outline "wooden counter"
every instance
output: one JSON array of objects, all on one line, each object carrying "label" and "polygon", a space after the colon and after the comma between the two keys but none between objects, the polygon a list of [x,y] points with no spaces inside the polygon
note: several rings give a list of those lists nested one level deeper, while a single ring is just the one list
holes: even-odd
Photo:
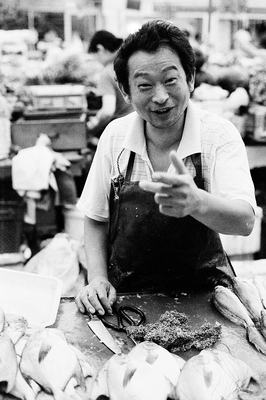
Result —
[{"label": "wooden counter", "polygon": [[[246,338],[246,332],[244,328],[232,323],[222,316],[215,308],[212,303],[210,293],[194,294],[182,294],[177,297],[172,297],[160,294],[148,295],[128,295],[120,296],[118,300],[122,304],[131,304],[139,307],[146,313],[147,323],[152,323],[158,320],[159,316],[168,310],[176,310],[180,312],[184,312],[189,318],[189,324],[194,327],[198,327],[205,322],[215,323],[217,320],[222,326],[222,333],[221,337],[215,345],[216,349],[228,351],[233,355],[246,362],[259,374],[265,374],[266,368],[266,357],[257,351],[254,346],[249,343]],[[89,317],[82,314],[77,310],[74,299],[62,299],[60,305],[56,321],[53,327],[57,327],[63,330],[68,340],[82,351],[91,361],[97,369],[101,367],[106,360],[110,358],[113,354],[109,349],[105,347],[91,331],[86,322]],[[120,346],[123,352],[127,353],[134,345],[130,338],[124,334],[110,330],[110,332]],[[192,350],[185,352],[177,353],[186,360],[194,355],[198,354],[198,350]]]}]

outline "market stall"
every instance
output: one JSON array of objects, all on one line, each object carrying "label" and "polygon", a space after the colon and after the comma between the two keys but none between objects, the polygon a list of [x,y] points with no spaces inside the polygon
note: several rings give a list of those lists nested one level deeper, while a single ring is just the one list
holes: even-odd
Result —
[{"label": "market stall", "polygon": [[[67,168],[68,176],[64,179],[59,168],[55,171],[55,177],[60,180],[61,192],[71,191],[74,195],[58,201],[57,194],[49,188],[50,205],[37,205],[37,227],[28,230],[35,232],[25,233],[19,213],[19,219],[16,212],[12,209],[9,226],[7,220],[0,219],[1,231],[8,231],[11,227],[11,219],[13,218],[12,224],[20,234],[19,244],[4,247],[4,253],[18,253],[28,245],[33,253],[37,251],[38,245],[28,243],[31,239],[25,241],[25,236],[37,237],[39,242],[53,236],[64,228],[64,219],[61,207],[67,205],[75,206],[74,199],[80,194],[91,161],[92,155],[87,146],[88,138],[86,124],[90,115],[95,113],[95,108],[99,107],[94,91],[97,81],[97,74],[101,67],[79,47],[67,46],[63,49],[58,47],[54,58],[50,53],[43,56],[30,48],[26,53],[2,57],[0,70],[1,78],[1,94],[2,104],[6,104],[6,115],[2,115],[10,125],[2,121],[2,129],[0,135],[1,150],[0,155],[1,183],[5,187],[5,191],[1,191],[1,201],[5,203],[3,208],[6,214],[8,201],[10,210],[12,198],[17,195],[17,190],[13,185],[12,168],[13,158],[20,151],[35,145],[40,134],[47,134],[52,150],[60,156],[62,161],[63,157],[67,160],[63,164],[69,163]],[[19,35],[19,31],[14,31],[13,36],[22,41],[23,35]]]},{"label": "market stall", "polygon": [[[140,326],[128,327],[122,332],[110,327],[106,329],[116,345],[117,359],[102,336],[91,328],[92,317],[79,311],[75,303],[75,293],[63,292],[66,279],[75,273],[69,260],[74,259],[77,275],[82,261],[76,257],[83,244],[82,240],[74,242],[66,235],[58,234],[27,263],[23,272],[4,271],[0,280],[0,333],[0,338],[4,339],[4,350],[3,371],[7,371],[7,359],[11,368],[2,389],[4,398],[14,397],[30,400],[53,395],[54,399],[65,398],[99,400],[109,398],[115,400],[130,399],[187,400],[240,399],[264,396],[265,389],[266,343],[266,287],[265,274],[222,282],[211,291],[172,293],[149,293],[119,294],[116,306],[136,306],[146,317]],[[27,85],[33,95],[21,117],[12,122],[12,144],[19,147],[18,153],[33,148],[42,135],[49,139],[49,150],[45,149],[46,153],[50,151],[72,156],[71,163],[75,162],[73,154],[79,156],[87,144],[86,129],[87,107],[83,85],[56,82],[57,70],[49,65],[42,77],[53,77],[53,85]],[[251,99],[246,89],[241,86],[230,92],[218,85],[205,86],[200,84],[192,99],[203,107],[217,107],[216,111],[239,123],[241,133],[246,140],[250,128],[254,140],[263,141],[264,129],[257,129],[257,110],[255,96]],[[164,368],[157,359],[159,355],[149,350],[142,361],[134,359],[131,352],[140,343],[154,344],[166,350],[177,371],[172,381],[164,375]],[[26,385],[28,394],[16,386],[18,375]],[[14,329],[11,323],[13,314],[19,323]],[[127,394],[130,386],[134,393],[138,390],[138,396]],[[117,324],[115,311],[110,320]],[[198,371],[193,365],[193,359],[200,367]],[[29,201],[28,217],[30,212],[33,201]],[[199,393],[187,395],[188,389]],[[140,383],[132,384],[137,375]],[[19,160],[16,154],[11,160]],[[185,386],[186,381],[190,384],[190,389]],[[55,380],[53,374],[61,379]],[[94,389],[98,395],[92,394]],[[98,322],[103,323],[103,317]],[[66,377],[65,370],[69,371]]]},{"label": "market stall", "polygon": [[[8,289],[9,274],[15,274],[11,270],[1,274],[1,287],[5,286],[0,295],[1,303],[6,308],[6,321],[2,328],[2,337],[5,332],[16,342],[15,348],[20,360],[24,360],[21,366],[24,378],[35,373],[29,369],[25,370],[25,352],[29,358],[40,347],[40,354],[46,360],[45,354],[57,350],[57,357],[62,357],[62,362],[71,364],[71,355],[66,355],[65,362],[60,346],[60,340],[56,346],[52,341],[54,332],[64,336],[69,346],[74,347],[79,359],[87,368],[85,393],[80,390],[79,384],[76,383],[75,392],[70,394],[71,399],[79,395],[83,398],[96,399],[105,393],[106,383],[113,379],[104,374],[105,368],[113,362],[121,360],[122,366],[130,360],[134,370],[136,361],[133,357],[132,349],[138,350],[141,342],[145,347],[148,339],[150,344],[147,348],[151,353],[145,362],[152,365],[157,358],[152,351],[162,349],[172,356],[174,355],[179,366],[175,373],[176,363],[172,367],[172,379],[180,383],[182,371],[189,360],[197,360],[200,353],[203,358],[197,373],[197,382],[193,380],[197,388],[197,396],[183,397],[192,400],[204,398],[206,377],[207,370],[212,372],[209,383],[212,396],[222,396],[221,392],[228,390],[236,399],[259,398],[264,394],[265,367],[266,363],[265,338],[261,344],[247,339],[247,327],[231,320],[216,308],[214,298],[216,292],[197,292],[169,294],[158,293],[154,294],[140,293],[118,295],[117,306],[129,306],[138,307],[145,315],[146,319],[139,334],[139,339],[134,342],[130,336],[135,331],[119,332],[111,328],[106,327],[118,350],[111,351],[105,344],[89,327],[90,316],[82,314],[77,308],[73,297],[60,298],[61,285],[57,279],[19,272],[14,282],[14,287]],[[157,385],[155,378],[162,384],[161,375],[150,375],[147,370],[143,375],[143,381],[138,384],[140,392],[138,399],[146,398],[146,388],[152,393],[151,382],[153,387]],[[220,370],[209,360],[210,364],[204,364],[204,357],[211,354],[219,356]],[[41,393],[37,396],[46,396],[50,392],[48,382],[41,384]],[[13,294],[17,290],[24,294],[20,305],[16,304]],[[168,366],[158,359],[157,367],[166,373]],[[35,362],[34,371],[41,371],[42,358]],[[30,298],[25,297],[25,290],[34,295],[36,301],[33,305]],[[119,400],[124,398],[126,392],[122,392],[111,398]],[[113,373],[119,372],[118,376],[123,376],[124,372],[118,366]],[[18,398],[36,398],[36,396],[28,397],[17,391]],[[161,390],[158,395],[158,399],[167,399]],[[28,283],[27,288],[19,287],[26,279]],[[117,324],[115,315],[109,318],[112,323]],[[146,340],[140,339],[146,327]],[[27,343],[32,343],[31,354],[28,351]],[[115,382],[109,390],[118,390]],[[24,317],[13,313],[22,312],[24,306]],[[16,321],[15,331],[10,320]],[[13,398],[7,393],[4,398],[9,399]],[[171,399],[180,399],[174,393]],[[215,381],[222,382],[220,388]],[[139,360],[136,366],[142,368]],[[231,370],[229,379],[226,372]],[[193,368],[190,372],[192,378],[194,372]],[[7,383],[12,386],[11,379]],[[35,379],[41,379],[38,374]],[[224,397],[209,397],[212,399]],[[3,361],[5,356],[1,352]],[[162,315],[165,319],[163,323]]]}]

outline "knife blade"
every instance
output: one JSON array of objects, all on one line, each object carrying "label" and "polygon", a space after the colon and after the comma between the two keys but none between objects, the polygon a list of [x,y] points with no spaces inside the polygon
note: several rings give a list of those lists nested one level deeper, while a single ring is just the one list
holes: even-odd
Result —
[{"label": "knife blade", "polygon": [[121,354],[121,349],[115,341],[114,339],[98,316],[94,314],[90,315],[91,319],[86,322],[92,331],[105,346],[109,348],[113,353],[117,354]]}]

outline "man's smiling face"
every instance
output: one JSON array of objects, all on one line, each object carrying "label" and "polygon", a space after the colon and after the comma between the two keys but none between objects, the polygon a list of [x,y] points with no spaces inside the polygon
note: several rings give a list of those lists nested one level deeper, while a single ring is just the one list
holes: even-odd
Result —
[{"label": "man's smiling face", "polygon": [[194,80],[187,82],[186,75],[178,56],[170,47],[161,47],[154,53],[149,53],[141,51],[136,52],[129,58],[128,65],[130,94],[125,96],[126,100],[132,104],[134,108],[147,123],[158,129],[163,129],[173,126],[179,121],[183,119],[190,95],[194,87]]}]

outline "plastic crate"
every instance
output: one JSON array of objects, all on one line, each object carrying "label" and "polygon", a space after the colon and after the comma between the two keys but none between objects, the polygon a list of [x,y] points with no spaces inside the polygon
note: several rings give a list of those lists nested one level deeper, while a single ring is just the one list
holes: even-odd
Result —
[{"label": "plastic crate", "polygon": [[23,201],[0,201],[0,253],[14,253],[19,252],[22,239],[22,233],[24,210],[24,205],[25,205]]}]

